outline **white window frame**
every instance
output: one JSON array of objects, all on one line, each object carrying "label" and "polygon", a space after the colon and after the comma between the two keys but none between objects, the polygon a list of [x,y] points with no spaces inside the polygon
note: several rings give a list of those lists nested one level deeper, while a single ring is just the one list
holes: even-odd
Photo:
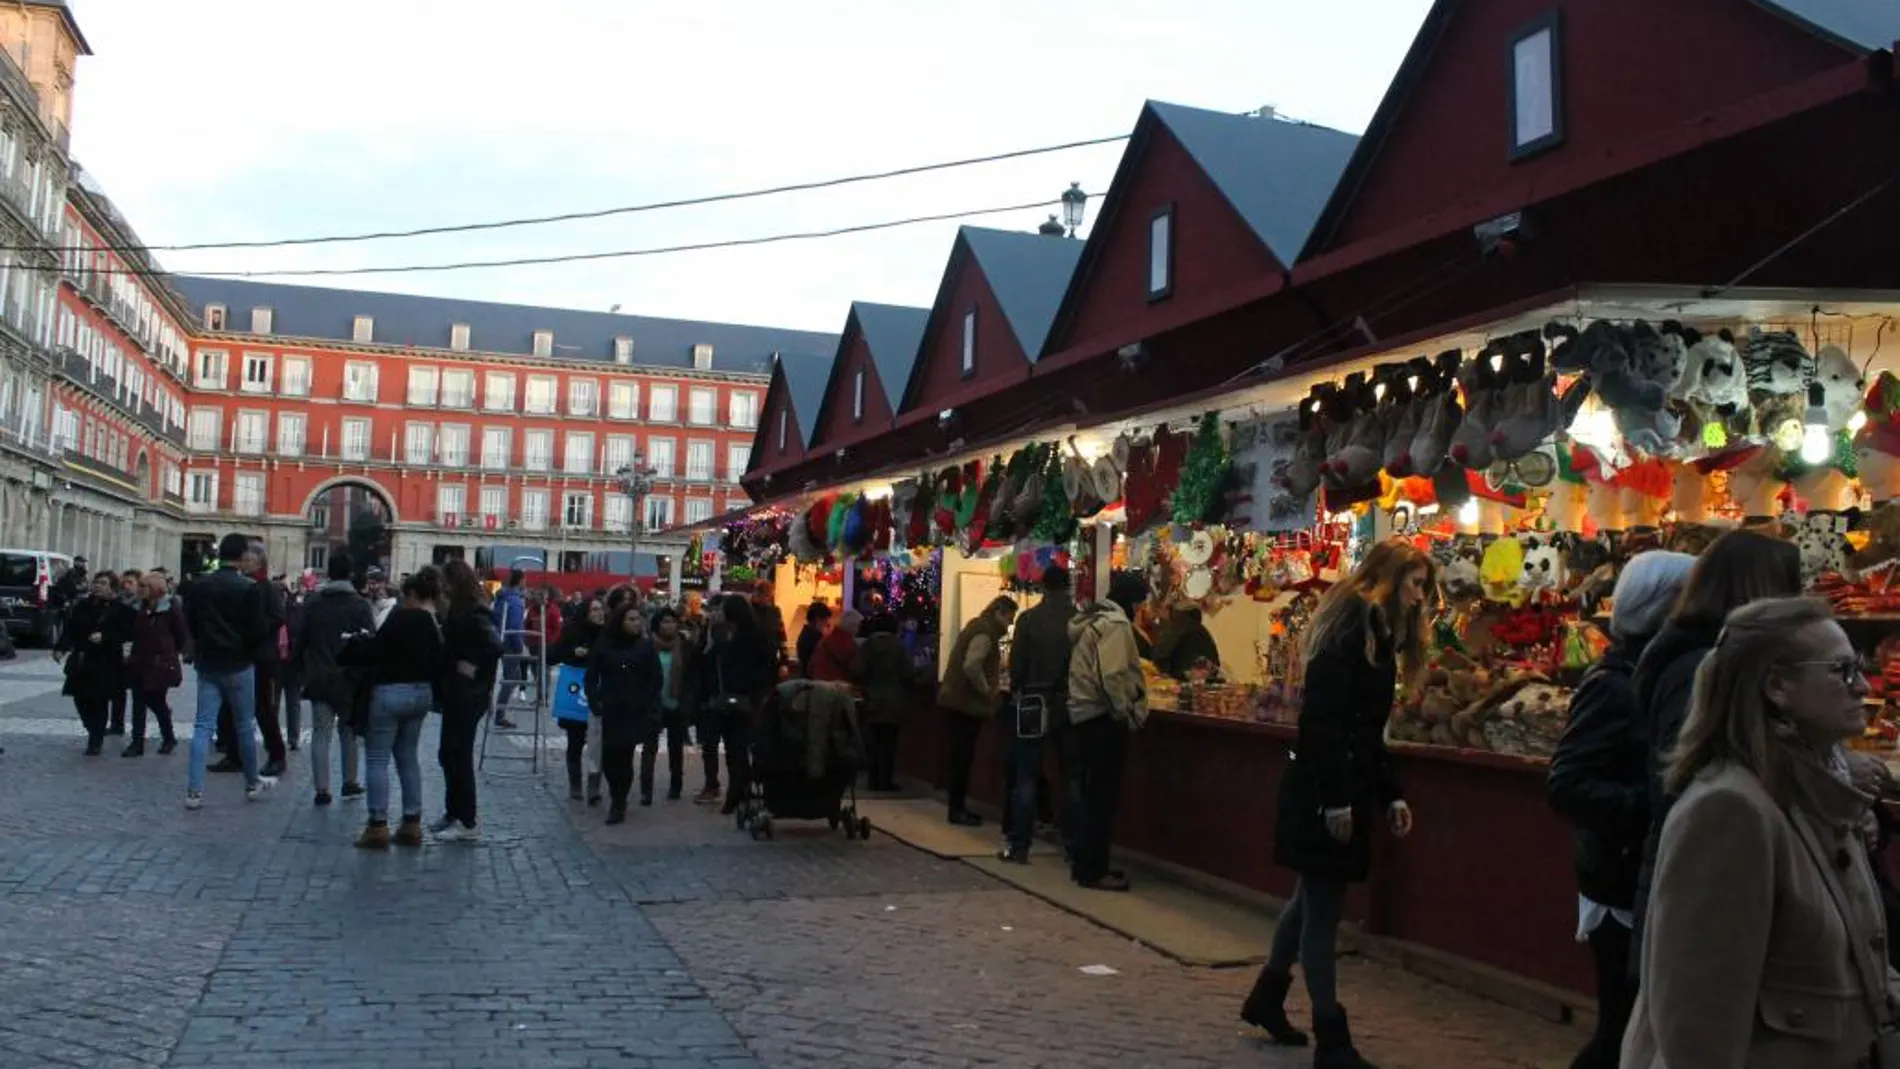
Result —
[{"label": "white window frame", "polygon": [[[373,425],[370,419],[362,417],[346,417],[341,422],[339,439],[339,457],[344,460],[367,461],[373,453]],[[352,446],[353,431],[360,430],[361,446]]]},{"label": "white window frame", "polygon": [[[239,409],[233,428],[232,452],[260,455],[268,453],[270,436],[270,412],[260,409]],[[256,433],[246,433],[253,429]]]},{"label": "white window frame", "polygon": [[521,498],[521,513],[520,520],[522,528],[537,531],[546,529],[548,521],[549,491],[544,488],[531,487],[522,489]]},{"label": "white window frame", "polygon": [[441,369],[435,366],[413,365],[407,369],[407,382],[404,402],[411,407],[435,407],[438,401],[441,375]]},{"label": "white window frame", "polygon": [[710,482],[716,478],[717,470],[716,466],[717,460],[714,441],[705,439],[688,440],[686,453],[685,478],[690,481],[699,482]]},{"label": "white window frame", "polygon": [[636,439],[630,435],[607,435],[604,441],[602,460],[602,473],[606,475],[614,475],[623,468],[631,466],[636,449]]},{"label": "white window frame", "polygon": [[[190,408],[187,418],[187,447],[195,450],[216,451],[222,449],[222,408],[206,406]],[[201,429],[201,419],[206,416],[210,417],[208,434]]]},{"label": "white window frame", "polygon": [[705,497],[688,496],[685,500],[682,515],[682,522],[689,525],[704,522],[712,517],[714,510],[714,503],[711,498]]},{"label": "white window frame", "polygon": [[366,344],[374,342],[374,317],[360,315],[353,318],[352,337],[353,342]]},{"label": "white window frame", "polygon": [[[283,360],[282,375],[279,380],[281,396],[307,397],[310,391],[311,381],[311,363],[308,358],[287,356]],[[293,374],[293,368],[300,369],[300,374]]]},{"label": "white window frame", "polygon": [[532,349],[532,354],[537,357],[549,357],[553,356],[554,334],[549,330],[538,330],[533,332]]},{"label": "white window frame", "polygon": [[759,415],[759,396],[756,392],[747,390],[733,390],[729,396],[729,424],[736,428],[749,429],[756,428]]},{"label": "white window frame", "polygon": [[646,531],[651,532],[661,531],[674,526],[674,499],[669,495],[656,495],[645,498],[644,526]]},{"label": "white window frame", "polygon": [[[542,428],[528,428],[524,430],[523,445],[523,466],[525,470],[544,472],[551,471],[555,461],[556,436],[552,429]],[[536,449],[537,443],[542,444],[544,448]]]},{"label": "white window frame", "polygon": [[713,366],[714,349],[713,345],[702,343],[693,346],[692,355],[692,362],[695,370],[706,371],[712,370]]},{"label": "white window frame", "polygon": [[[606,410],[608,418],[619,420],[634,420],[639,418],[640,408],[640,387],[638,382],[633,380],[613,380],[608,385]],[[624,404],[617,403],[617,394],[619,400],[624,400]]]},{"label": "white window frame", "polygon": [[373,361],[349,361],[345,364],[341,395],[343,400],[364,403],[375,403],[379,395],[379,365]]},{"label": "white window frame", "polygon": [[[442,370],[439,380],[439,402],[441,407],[463,409],[473,408],[475,396],[475,372],[465,368],[451,368]],[[463,384],[463,389],[451,391],[451,381]]]},{"label": "white window frame", "polygon": [[307,443],[307,416],[300,412],[279,412],[277,420],[277,451],[280,456],[302,456]]},{"label": "white window frame", "polygon": [[631,365],[634,349],[634,340],[627,336],[619,336],[614,339],[613,357],[615,363],[623,365]]},{"label": "white window frame", "polygon": [[[500,411],[511,412],[516,411],[516,375],[512,372],[488,371],[483,374],[483,389],[482,406],[484,411]],[[505,388],[498,391],[497,387],[505,384]]]},{"label": "white window frame", "polygon": [[204,315],[206,329],[210,331],[223,331],[228,329],[228,308],[222,303],[210,303],[205,306]]},{"label": "white window frame", "polygon": [[254,307],[251,311],[251,333],[257,335],[271,335],[274,316],[273,310],[268,307]]},{"label": "white window frame", "polygon": [[595,435],[591,432],[579,432],[569,431],[565,437],[563,457],[563,471],[568,474],[583,475],[593,474]]},{"label": "white window frame", "polygon": [[647,451],[644,458],[647,468],[655,473],[656,478],[673,479],[677,464],[677,451],[675,439],[667,437],[649,437],[647,443]]},{"label": "white window frame", "polygon": [[471,440],[471,425],[466,423],[441,424],[436,431],[436,448],[439,462],[445,466],[460,467],[469,467]]},{"label": "white window frame", "polygon": [[241,472],[234,473],[233,484],[233,511],[235,515],[253,517],[263,516],[266,511],[266,478],[263,472]]},{"label": "white window frame", "polygon": [[717,390],[713,388],[695,387],[688,390],[688,403],[687,422],[694,426],[711,426],[717,422]]},{"label": "white window frame", "polygon": [[240,385],[241,392],[269,394],[272,390],[273,382],[274,358],[270,353],[246,352],[243,355],[243,373]]},{"label": "white window frame", "polygon": [[[512,459],[513,438],[512,427],[489,425],[482,428],[482,449],[479,463],[482,469],[494,471],[507,470]],[[500,445],[499,449],[491,448],[491,443],[498,441]],[[493,436],[499,435],[498,439]]]},{"label": "white window frame", "polygon": [[427,465],[435,462],[435,429],[432,423],[421,421],[410,421],[405,424],[403,440],[403,460],[410,465]]},{"label": "white window frame", "polygon": [[600,396],[598,380],[589,378],[571,378],[569,382],[568,395],[568,414],[572,416],[593,418],[599,415]]},{"label": "white window frame", "polygon": [[455,522],[468,515],[467,485],[458,483],[443,483],[438,486],[436,514],[438,522],[443,523]]},{"label": "white window frame", "polygon": [[200,350],[197,354],[194,370],[193,385],[201,389],[224,389],[228,370],[228,352],[223,350]]},{"label": "white window frame", "polygon": [[[186,511],[196,513],[209,513],[218,511],[219,495],[219,470],[214,469],[193,469],[186,472],[183,490]],[[201,495],[200,490],[208,491]]]},{"label": "white window frame", "polygon": [[485,524],[488,517],[493,517],[497,522],[497,526],[507,519],[509,490],[506,485],[483,484],[480,488],[479,501],[479,515],[483,517]]},{"label": "white window frame", "polygon": [[604,496],[602,514],[602,528],[606,531],[624,533],[630,530],[632,511],[632,499],[621,493],[610,493]]},{"label": "white window frame", "polygon": [[728,443],[727,448],[727,473],[729,482],[738,483],[749,465],[751,446],[745,443]]},{"label": "white window frame", "polygon": [[457,323],[451,325],[450,346],[451,350],[458,351],[467,351],[470,347],[470,337],[471,329],[468,324]]},{"label": "white window frame", "polygon": [[[524,392],[522,410],[523,414],[552,415],[557,413],[559,390],[559,378],[554,375],[528,375]],[[545,401],[536,402],[536,386],[544,387]]]},{"label": "white window frame", "polygon": [[[594,504],[595,496],[591,491],[578,491],[570,490],[563,493],[563,526],[570,529],[590,529],[593,525]],[[576,504],[580,505],[577,511]]]},{"label": "white window frame", "polygon": [[653,385],[648,392],[648,417],[651,422],[674,423],[678,422],[678,390],[675,385]]}]

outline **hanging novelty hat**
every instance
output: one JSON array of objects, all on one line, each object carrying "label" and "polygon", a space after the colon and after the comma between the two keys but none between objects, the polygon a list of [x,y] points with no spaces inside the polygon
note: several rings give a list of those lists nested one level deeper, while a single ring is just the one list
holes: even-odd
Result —
[{"label": "hanging novelty hat", "polygon": [[1856,436],[1856,445],[1894,456],[1900,456],[1900,380],[1892,372],[1882,371],[1866,394],[1863,409],[1867,417],[1867,423]]}]

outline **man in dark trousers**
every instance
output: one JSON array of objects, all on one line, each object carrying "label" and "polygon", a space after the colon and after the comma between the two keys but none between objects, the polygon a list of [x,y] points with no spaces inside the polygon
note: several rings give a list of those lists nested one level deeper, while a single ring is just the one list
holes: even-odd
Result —
[{"label": "man in dark trousers", "polygon": [[[283,774],[287,760],[287,748],[278,713],[278,677],[282,659],[280,644],[287,646],[287,636],[281,634],[286,623],[282,588],[270,580],[265,547],[261,541],[251,540],[238,566],[242,572],[259,585],[265,620],[265,634],[253,649],[255,691],[254,708],[255,719],[264,736],[267,758],[262,774],[273,779]],[[225,747],[226,759],[209,770],[216,772],[237,772],[242,768],[235,745],[233,710],[227,701],[219,713],[219,735],[232,745]]]},{"label": "man in dark trousers", "polygon": [[1071,878],[1082,887],[1108,891],[1127,891],[1130,885],[1124,873],[1109,866],[1112,837],[1130,735],[1145,723],[1147,712],[1145,679],[1132,618],[1149,593],[1145,579],[1137,572],[1115,572],[1111,578],[1107,597],[1070,621],[1068,630],[1071,640],[1068,713],[1076,739],[1082,806],[1071,866]]},{"label": "man in dark trousers", "polygon": [[[1017,616],[1009,658],[1013,708],[1007,711],[1002,733],[1006,753],[1004,811],[1005,846],[1000,855],[1003,860],[1026,864],[1038,812],[1050,804],[1043,774],[1045,748],[1066,741],[1068,676],[1070,655],[1069,623],[1076,611],[1067,568],[1052,564],[1043,572],[1041,603]],[[1057,750],[1065,791],[1062,809],[1065,852],[1073,848],[1073,822],[1078,810],[1070,785],[1074,762]],[[1041,703],[1040,716],[1029,713],[1025,707]]]},{"label": "man in dark trousers", "polygon": [[227,535],[219,545],[219,569],[189,586],[186,602],[186,617],[191,633],[198,689],[185,806],[195,811],[203,804],[204,771],[220,702],[234,706],[236,715],[232,740],[240,756],[240,769],[245,773],[247,798],[254,799],[275,781],[261,775],[257,766],[253,702],[255,698],[254,653],[267,632],[261,589],[241,568],[249,546],[243,535]]}]

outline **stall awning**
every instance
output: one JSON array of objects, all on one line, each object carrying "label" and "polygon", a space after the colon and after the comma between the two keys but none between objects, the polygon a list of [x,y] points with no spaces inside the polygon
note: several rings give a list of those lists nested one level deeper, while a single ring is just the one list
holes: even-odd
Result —
[{"label": "stall awning", "polygon": [[784,512],[795,514],[802,511],[821,495],[818,490],[788,494],[716,515],[702,521],[671,527],[660,533],[660,537],[688,538],[720,532],[730,523],[769,512]]}]

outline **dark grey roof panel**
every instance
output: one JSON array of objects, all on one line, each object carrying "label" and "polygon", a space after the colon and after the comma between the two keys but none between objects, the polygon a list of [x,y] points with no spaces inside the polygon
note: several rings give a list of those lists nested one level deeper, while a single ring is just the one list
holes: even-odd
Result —
[{"label": "dark grey roof panel", "polygon": [[1039,360],[1045,341],[1082,252],[1083,242],[1065,237],[964,226],[959,234],[976,260],[1030,363]]},{"label": "dark grey roof panel", "polygon": [[920,350],[929,314],[929,309],[886,305],[859,301],[853,303],[852,310],[871,356],[892,411],[896,411],[902,400],[902,394]]},{"label": "dark grey roof panel", "polygon": [[788,396],[793,406],[799,442],[810,443],[823,399],[833,360],[833,353],[828,350],[823,353],[787,351],[778,353],[778,366],[783,375]]},{"label": "dark grey roof panel", "polygon": [[690,369],[695,344],[713,345],[713,370],[769,374],[775,350],[830,351],[838,344],[835,334],[429,297],[181,275],[170,279],[194,313],[201,315],[206,304],[225,304],[236,327],[248,326],[250,308],[271,307],[274,335],[350,342],[356,316],[373,317],[375,344],[447,349],[453,324],[468,324],[473,351],[532,356],[533,334],[540,330],[552,330],[555,357],[601,362],[612,361],[615,339],[624,336],[634,339],[634,365]]},{"label": "dark grey roof panel", "polygon": [[1900,3],[1895,0],[1756,0],[1762,6],[1791,19],[1808,29],[1845,46],[1865,52],[1889,50],[1900,40]]},{"label": "dark grey roof panel", "polygon": [[1326,127],[1257,116],[1237,115],[1153,101],[1147,104],[1279,262],[1290,267],[1298,259],[1360,140],[1354,135]]}]

